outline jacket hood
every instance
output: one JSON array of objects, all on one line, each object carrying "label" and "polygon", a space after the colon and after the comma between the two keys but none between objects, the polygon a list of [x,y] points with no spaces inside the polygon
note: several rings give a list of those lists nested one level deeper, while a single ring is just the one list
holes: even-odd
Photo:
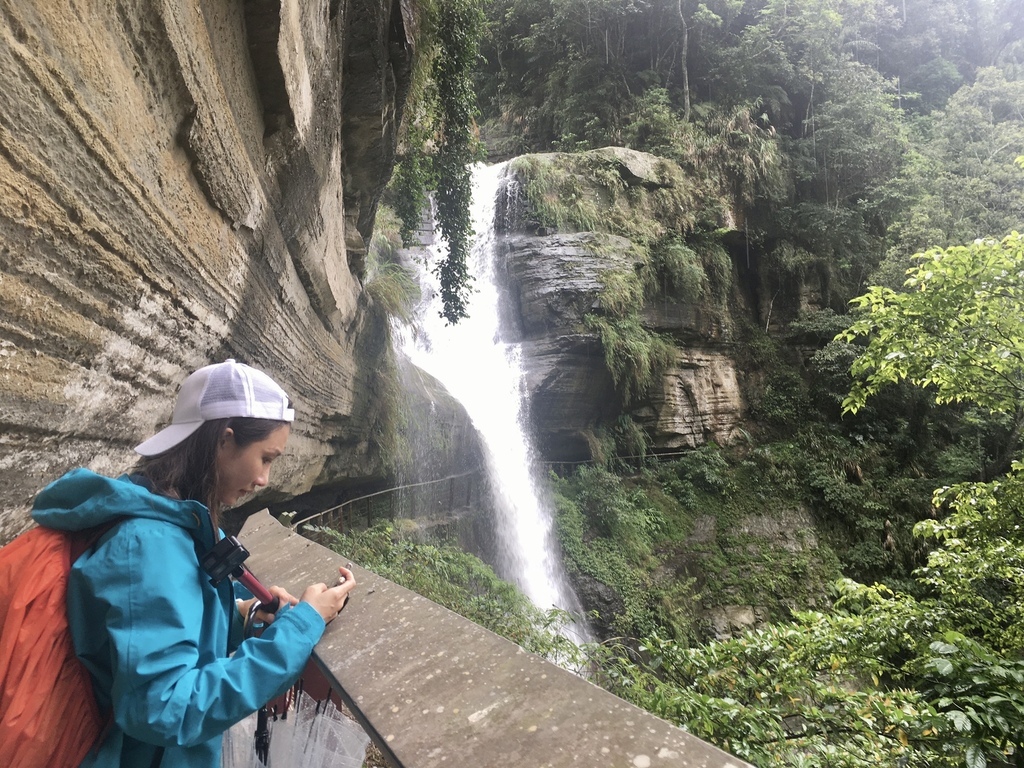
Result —
[{"label": "jacket hood", "polygon": [[194,537],[212,542],[213,534],[209,513],[204,505],[196,501],[182,501],[153,493],[143,484],[124,475],[116,479],[97,474],[83,467],[71,471],[48,485],[37,496],[33,505],[32,517],[39,525],[60,530],[76,531],[102,524],[115,518],[128,516],[166,521],[190,531]]}]

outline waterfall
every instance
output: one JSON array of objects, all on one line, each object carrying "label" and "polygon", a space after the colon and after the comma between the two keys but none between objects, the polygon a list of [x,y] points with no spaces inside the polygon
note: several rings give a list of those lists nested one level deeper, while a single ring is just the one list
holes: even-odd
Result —
[{"label": "waterfall", "polygon": [[[473,171],[473,228],[476,233],[468,267],[473,280],[467,318],[450,326],[439,316],[441,305],[436,278],[429,272],[430,265],[422,268],[421,281],[425,296],[416,313],[416,333],[399,334],[401,349],[411,362],[443,383],[466,410],[483,443],[495,511],[498,562],[493,565],[499,576],[517,585],[541,610],[557,607],[579,615],[582,609],[566,578],[554,539],[552,506],[539,479],[541,470],[531,445],[525,411],[526,392],[521,345],[506,341],[500,323],[503,298],[496,278],[495,207],[506,164],[491,166],[477,165]],[[439,239],[430,258],[431,264],[444,255],[444,242]],[[587,636],[582,626],[569,629],[582,639]]]}]

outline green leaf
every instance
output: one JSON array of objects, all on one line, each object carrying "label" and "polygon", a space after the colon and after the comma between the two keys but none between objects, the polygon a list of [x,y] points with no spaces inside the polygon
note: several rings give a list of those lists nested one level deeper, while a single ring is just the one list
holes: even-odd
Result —
[{"label": "green leaf", "polygon": [[970,732],[972,728],[970,720],[965,713],[957,710],[946,713],[947,718],[950,720],[956,729],[961,732]]},{"label": "green leaf", "polygon": [[967,748],[966,757],[966,762],[967,768],[987,768],[987,760],[983,752],[979,746],[973,744]]}]

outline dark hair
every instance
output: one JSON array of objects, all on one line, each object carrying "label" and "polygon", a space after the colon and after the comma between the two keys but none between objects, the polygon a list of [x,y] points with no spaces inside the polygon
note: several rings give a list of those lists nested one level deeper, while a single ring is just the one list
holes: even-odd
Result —
[{"label": "dark hair", "polygon": [[269,437],[274,431],[290,422],[267,419],[236,417],[204,422],[194,433],[177,445],[159,455],[142,458],[132,471],[146,478],[156,493],[183,500],[196,500],[206,505],[209,510],[216,535],[221,502],[213,496],[218,483],[216,457],[221,439],[227,429],[232,430],[235,443],[240,449]]}]

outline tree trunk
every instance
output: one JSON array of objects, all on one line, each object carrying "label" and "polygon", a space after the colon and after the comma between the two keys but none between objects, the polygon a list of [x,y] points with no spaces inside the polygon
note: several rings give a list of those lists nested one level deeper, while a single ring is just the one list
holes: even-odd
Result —
[{"label": "tree trunk", "polygon": [[682,44],[681,59],[683,82],[684,108],[683,117],[683,122],[688,124],[691,109],[689,79],[688,81],[688,27],[683,13],[682,4],[682,0],[677,0],[677,8],[682,28]]}]

